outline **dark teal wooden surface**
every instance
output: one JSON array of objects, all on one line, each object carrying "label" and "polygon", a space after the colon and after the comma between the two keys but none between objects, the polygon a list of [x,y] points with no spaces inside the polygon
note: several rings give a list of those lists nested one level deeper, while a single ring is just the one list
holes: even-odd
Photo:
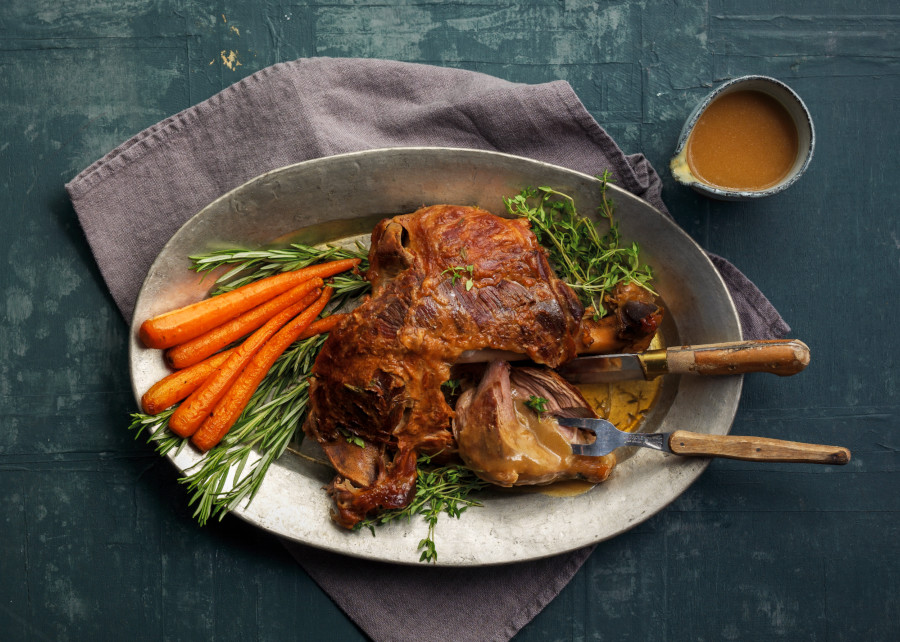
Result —
[{"label": "dark teal wooden surface", "polygon": [[[854,460],[844,468],[713,462],[699,481],[665,511],[622,536],[602,544],[562,594],[517,636],[517,640],[891,640],[900,638],[900,496],[896,318],[900,315],[900,232],[897,221],[900,132],[900,11],[888,0],[801,2],[478,2],[258,2],[179,0],[6,0],[0,4],[0,579],[0,639],[300,639],[349,640],[365,638],[271,537],[233,518],[200,529],[194,523],[172,469],[124,431],[133,404],[127,372],[125,327],[103,285],[62,184],[132,134],[273,63],[305,56],[378,57],[466,68],[526,83],[565,79],[627,153],[645,153],[666,179],[665,199],[677,220],[701,245],[731,260],[760,286],[813,352],[811,367],[796,378],[748,377],[734,432],[846,445]],[[818,135],[815,159],[801,182],[782,195],[746,205],[708,201],[674,184],[665,170],[683,121],[693,104],[723,79],[750,73],[773,75],[792,85],[811,109]]]}]

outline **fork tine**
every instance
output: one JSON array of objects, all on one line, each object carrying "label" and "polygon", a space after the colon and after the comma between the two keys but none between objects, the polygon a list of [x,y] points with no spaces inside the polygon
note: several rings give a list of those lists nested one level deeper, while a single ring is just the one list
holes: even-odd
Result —
[{"label": "fork tine", "polygon": [[618,430],[612,423],[605,420],[593,417],[578,417],[560,416],[557,413],[556,418],[560,425],[575,427],[589,431],[596,437],[591,444],[572,444],[572,454],[591,456],[603,456],[626,444],[629,434]]}]

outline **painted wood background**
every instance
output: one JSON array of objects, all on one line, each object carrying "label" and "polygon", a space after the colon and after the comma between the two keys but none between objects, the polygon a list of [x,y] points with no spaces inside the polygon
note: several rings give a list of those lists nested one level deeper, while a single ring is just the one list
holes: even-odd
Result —
[{"label": "painted wood background", "polygon": [[[703,246],[731,260],[759,285],[813,352],[811,367],[796,378],[748,377],[734,432],[844,445],[854,452],[846,468],[789,467],[716,461],[694,486],[666,510],[623,536],[601,545],[561,596],[518,635],[517,640],[892,640],[900,638],[900,487],[896,318],[900,317],[900,246],[898,181],[900,136],[900,11],[889,0],[783,2],[534,0],[527,2],[387,0],[349,2],[153,0],[4,0],[0,5],[0,549],[0,638],[5,640],[162,639],[364,639],[362,634],[307,577],[273,538],[232,518],[199,530],[171,468],[124,430],[133,405],[126,363],[127,329],[106,291],[63,188],[66,181],[131,135],[272,63],[310,56],[375,57],[464,68],[528,83],[565,79],[627,153],[644,152],[665,177],[665,200],[679,223]],[[720,81],[750,72],[775,76],[791,85],[811,108],[818,136],[815,158],[805,177],[788,192],[760,203],[712,203],[675,184],[665,170],[682,124],[693,105]]]}]

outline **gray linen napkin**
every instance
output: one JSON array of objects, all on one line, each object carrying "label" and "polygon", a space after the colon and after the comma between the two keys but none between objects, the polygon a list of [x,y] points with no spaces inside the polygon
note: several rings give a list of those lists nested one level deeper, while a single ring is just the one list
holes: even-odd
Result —
[{"label": "gray linen napkin", "polygon": [[[190,217],[215,198],[265,171],[313,158],[368,149],[403,146],[439,146],[487,149],[530,157],[594,175],[609,168],[620,185],[665,212],[658,175],[642,155],[626,156],[586,110],[568,84],[560,81],[537,85],[518,84],[468,71],[381,60],[315,58],[273,65],[239,82],[207,100],[141,132],[80,173],[66,187],[108,287],[126,320],[130,322],[138,291],[151,264],[166,241]],[[349,559],[288,542],[284,544],[310,575],[360,627],[375,640],[444,640],[450,630],[456,640],[508,640],[558,594],[592,551],[591,547],[551,559],[487,569],[456,569],[405,567]],[[790,329],[760,291],[728,261],[712,256],[735,300],[747,339],[783,337]]]}]

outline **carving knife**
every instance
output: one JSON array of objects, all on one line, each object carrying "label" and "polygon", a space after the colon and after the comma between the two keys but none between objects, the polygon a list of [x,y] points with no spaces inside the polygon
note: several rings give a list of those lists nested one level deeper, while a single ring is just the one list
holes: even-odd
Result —
[{"label": "carving knife", "polygon": [[799,373],[808,365],[810,359],[809,348],[800,340],[770,340],[766,341],[747,341],[654,349],[642,353],[598,355],[577,357],[557,368],[557,372],[565,379],[575,384],[611,382],[626,380],[650,380],[665,374],[728,375],[756,372],[766,372],[783,376]]}]

